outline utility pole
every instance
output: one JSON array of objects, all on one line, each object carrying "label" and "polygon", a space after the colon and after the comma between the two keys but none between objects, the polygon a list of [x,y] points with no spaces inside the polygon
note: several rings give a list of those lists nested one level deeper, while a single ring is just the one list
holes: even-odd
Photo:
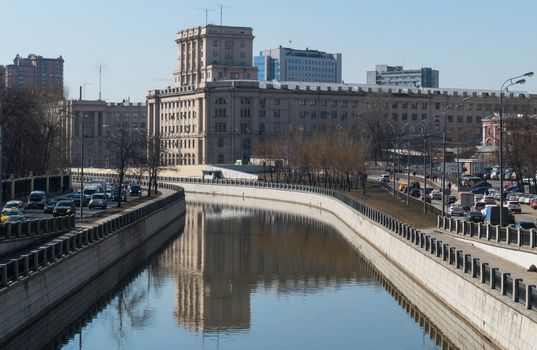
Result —
[{"label": "utility pole", "polygon": [[3,197],[2,199],[3,193],[3,178],[2,173],[3,175],[2,160],[3,156],[2,149],[3,139],[2,134],[3,112],[3,92],[1,86],[0,89],[0,203],[2,203]]}]

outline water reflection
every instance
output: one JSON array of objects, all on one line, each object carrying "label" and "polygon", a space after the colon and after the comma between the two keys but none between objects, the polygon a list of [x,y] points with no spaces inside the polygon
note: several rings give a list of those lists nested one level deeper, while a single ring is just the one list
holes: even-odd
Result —
[{"label": "water reflection", "polygon": [[223,331],[239,331],[250,329],[250,302],[252,290],[261,287],[283,293],[297,292],[308,293],[317,291],[328,285],[336,285],[353,280],[370,281],[365,272],[358,266],[353,252],[332,227],[304,217],[293,217],[292,221],[289,214],[273,212],[260,213],[250,209],[233,208],[215,204],[190,203],[187,209],[187,220],[185,234],[162,255],[157,264],[170,272],[175,284],[175,308],[174,315],[178,323],[188,329],[207,333]]},{"label": "water reflection", "polygon": [[[184,348],[329,348],[390,348],[453,349],[457,348],[423,311],[436,322],[446,315],[444,309],[438,316],[430,301],[416,303],[425,306],[421,311],[390,282],[384,278],[372,264],[350,246],[333,227],[315,219],[281,212],[203,202],[189,202],[184,233],[170,244],[144,271],[114,294],[98,303],[98,311],[83,316],[74,329],[70,327],[57,339],[69,349],[81,347],[88,349],[140,349],[178,346]],[[479,341],[467,342],[464,337],[478,337],[469,332],[461,335],[455,344],[477,344],[469,348],[490,348]],[[406,291],[415,288],[409,280],[401,287]],[[450,336],[455,333],[441,321],[442,325]],[[274,333],[283,343],[274,344]],[[283,312],[286,320],[279,323]],[[456,318],[450,315],[449,322]]]}]

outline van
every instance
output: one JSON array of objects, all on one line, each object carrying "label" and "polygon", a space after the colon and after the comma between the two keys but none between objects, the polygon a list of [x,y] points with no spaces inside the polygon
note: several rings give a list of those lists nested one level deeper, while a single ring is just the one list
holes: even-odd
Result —
[{"label": "van", "polygon": [[506,226],[510,224],[514,224],[515,222],[514,217],[509,211],[507,207],[500,208],[500,206],[490,205],[486,205],[485,210],[486,210],[484,222],[485,224],[494,225],[500,225],[500,209],[502,209],[504,220],[504,225]]},{"label": "van", "polygon": [[47,201],[46,194],[44,191],[32,191],[29,196],[28,199],[27,204],[27,208],[31,209],[35,208],[40,209],[44,209],[45,206]]}]

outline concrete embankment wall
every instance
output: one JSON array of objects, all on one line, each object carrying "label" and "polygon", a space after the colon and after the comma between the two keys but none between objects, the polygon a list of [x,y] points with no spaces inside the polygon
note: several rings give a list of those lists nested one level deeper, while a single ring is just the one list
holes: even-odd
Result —
[{"label": "concrete embankment wall", "polygon": [[[162,196],[95,223],[95,228],[71,234],[67,234],[57,239],[47,247],[32,255],[36,258],[23,273],[17,270],[14,279],[0,288],[0,309],[3,313],[0,317],[0,344],[5,343],[22,329],[33,322],[56,306],[68,296],[94,280],[101,273],[117,262],[123,257],[161,232],[171,223],[185,213],[185,201],[182,191],[168,191]],[[100,285],[92,285],[98,295]],[[149,211],[149,215],[139,215]],[[41,251],[49,251],[44,256]]]},{"label": "concrete embankment wall", "polygon": [[321,209],[337,216],[351,231],[340,230],[350,243],[358,249],[362,246],[361,239],[365,240],[392,264],[438,299],[438,302],[444,304],[498,347],[509,349],[528,349],[537,348],[537,313],[533,310],[526,310],[521,304],[513,302],[504,296],[454,267],[438,259],[433,255],[426,254],[417,246],[410,244],[400,236],[394,234],[384,227],[368,219],[352,208],[333,198],[313,193],[272,189],[189,183],[181,183],[187,194],[194,193],[265,199],[300,204]]}]

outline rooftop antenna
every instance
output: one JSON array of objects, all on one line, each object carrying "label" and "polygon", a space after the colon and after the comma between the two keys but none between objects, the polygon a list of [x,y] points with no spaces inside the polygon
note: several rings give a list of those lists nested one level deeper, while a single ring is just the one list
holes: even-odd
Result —
[{"label": "rooftop antenna", "polygon": [[225,6],[222,4],[220,4],[220,26],[224,25],[223,24],[223,8],[229,8],[231,7]]},{"label": "rooftop antenna", "polygon": [[103,99],[101,97],[102,87],[102,68],[106,68],[106,66],[102,64],[100,64],[95,67],[98,68],[99,68],[99,101]]},{"label": "rooftop antenna", "polygon": [[197,8],[197,10],[201,10],[205,11],[205,24],[207,27],[208,23],[208,12],[210,11],[214,11],[214,9],[206,8]]},{"label": "rooftop antenna", "polygon": [[83,90],[82,99],[85,100],[86,98],[86,87],[87,85],[91,85],[91,83],[87,82],[82,82]]}]

